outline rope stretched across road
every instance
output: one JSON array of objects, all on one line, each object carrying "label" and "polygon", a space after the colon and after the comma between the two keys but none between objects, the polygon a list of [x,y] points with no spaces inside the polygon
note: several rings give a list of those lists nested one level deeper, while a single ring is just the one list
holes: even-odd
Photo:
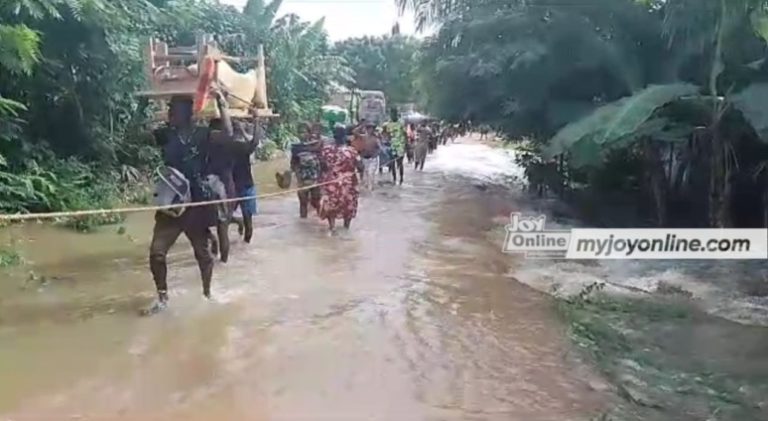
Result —
[{"label": "rope stretched across road", "polygon": [[[344,175],[332,180],[303,187],[264,194],[231,198],[188,203],[157,206],[159,205],[147,206],[114,208],[110,209],[96,209],[73,211],[62,211],[56,212],[34,213],[0,214],[0,221],[13,221],[36,220],[67,218],[97,215],[123,214],[160,211],[165,210],[205,206],[238,202],[248,200],[261,199],[289,194],[324,186],[329,184],[340,183],[348,175]],[[398,158],[396,158],[379,165],[381,167],[387,166]]]}]

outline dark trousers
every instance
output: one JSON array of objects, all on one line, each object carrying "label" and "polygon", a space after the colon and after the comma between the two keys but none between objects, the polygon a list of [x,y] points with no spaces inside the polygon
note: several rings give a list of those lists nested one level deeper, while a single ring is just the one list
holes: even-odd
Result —
[{"label": "dark trousers", "polygon": [[[228,262],[228,258],[230,249],[229,230],[230,219],[226,221],[221,221],[217,223],[216,228],[216,234],[218,247],[221,258],[221,261],[225,263]],[[213,238],[213,234],[210,234],[210,237]]]},{"label": "dark trousers", "polygon": [[156,213],[152,241],[150,247],[150,267],[158,293],[162,297],[166,296],[168,290],[167,283],[167,256],[168,252],[182,232],[187,237],[191,244],[198,264],[202,280],[204,295],[209,296],[214,264],[214,260],[209,245],[209,224],[212,212],[215,216],[215,209],[206,206],[187,209],[182,216],[175,218],[160,212]]},{"label": "dark trousers", "polygon": [[424,165],[428,152],[429,147],[427,143],[421,143],[416,145],[415,150],[415,169],[419,170],[423,170]]},{"label": "dark trousers", "polygon": [[409,163],[413,162],[414,158],[414,146],[412,142],[408,142],[406,145],[406,158],[408,163]]},{"label": "dark trousers", "polygon": [[399,172],[400,179],[399,183],[401,184],[403,183],[404,169],[404,156],[400,156],[395,158],[391,161],[389,165],[389,169],[392,175],[393,179],[393,183],[397,183],[397,175]]},{"label": "dark trousers", "polygon": [[307,218],[308,214],[308,206],[310,205],[317,211],[319,211],[322,194],[320,187],[315,187],[305,190],[298,191],[297,194],[299,200],[300,212],[300,218]]}]

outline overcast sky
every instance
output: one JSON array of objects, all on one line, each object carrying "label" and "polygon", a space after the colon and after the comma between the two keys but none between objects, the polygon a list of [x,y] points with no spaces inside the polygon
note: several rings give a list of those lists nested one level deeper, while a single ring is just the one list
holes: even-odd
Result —
[{"label": "overcast sky", "polygon": [[[284,0],[278,15],[294,13],[306,20],[313,21],[326,17],[325,26],[331,39],[335,41],[351,37],[370,35],[378,36],[390,33],[392,27],[396,22],[400,22],[401,34],[415,34],[412,14],[400,16],[393,0]],[[248,0],[220,0],[224,3],[242,7]]]}]

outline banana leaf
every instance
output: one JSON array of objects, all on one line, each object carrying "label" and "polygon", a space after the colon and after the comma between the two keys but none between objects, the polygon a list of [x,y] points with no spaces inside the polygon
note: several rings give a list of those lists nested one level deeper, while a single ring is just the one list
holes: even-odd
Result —
[{"label": "banana leaf", "polygon": [[611,145],[612,148],[619,148],[629,146],[640,138],[651,138],[657,141],[667,142],[671,143],[682,142],[688,140],[695,127],[685,123],[674,122],[666,118],[652,118],[639,126],[636,131],[618,140]]},{"label": "banana leaf", "polygon": [[672,122],[665,118],[652,118],[639,126],[637,130],[611,143],[610,147],[604,147],[596,142],[589,136],[583,138],[572,146],[569,150],[570,165],[575,168],[592,167],[598,166],[602,163],[605,156],[610,150],[617,149],[630,146],[640,139],[646,137],[652,137],[654,140],[673,143],[686,141],[695,127],[685,124]]},{"label": "banana leaf", "polygon": [[[698,93],[700,88],[691,84],[678,83],[663,85],[653,85],[630,97],[624,98],[599,108],[588,116],[566,126],[552,138],[544,152],[545,156],[550,158],[577,148],[580,156],[586,153],[593,153],[597,156],[580,158],[578,162],[597,162],[602,154],[601,151],[613,148],[626,146],[636,139],[642,134],[641,129],[648,129],[654,127],[643,126],[658,109],[682,97]],[[595,145],[586,145],[591,142]]]},{"label": "banana leaf", "polygon": [[570,122],[572,122],[582,118],[588,115],[596,109],[596,105],[590,101],[574,101],[559,100],[550,102],[547,112],[547,117],[550,127],[556,128],[560,128]]},{"label": "banana leaf", "polygon": [[739,93],[731,97],[730,101],[736,109],[740,111],[745,118],[752,126],[762,141],[768,143],[768,83],[756,83],[749,86]]},{"label": "banana leaf", "polygon": [[590,167],[598,166],[602,162],[603,156],[603,152],[599,145],[587,138],[583,138],[583,139],[573,144],[569,151],[569,164],[575,168]]},{"label": "banana leaf", "polygon": [[579,142],[586,138],[594,138],[600,131],[609,126],[619,110],[618,103],[612,103],[599,108],[588,116],[567,125],[558,132],[551,140],[545,150],[545,155],[552,157],[568,151]]}]

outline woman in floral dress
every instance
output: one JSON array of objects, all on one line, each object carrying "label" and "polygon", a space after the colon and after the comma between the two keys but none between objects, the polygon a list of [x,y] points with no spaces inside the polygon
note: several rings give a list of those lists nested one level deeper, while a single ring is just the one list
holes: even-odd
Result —
[{"label": "woman in floral dress", "polygon": [[361,162],[359,155],[355,149],[347,145],[346,138],[346,133],[343,127],[337,127],[334,131],[334,144],[327,144],[322,147],[320,155],[323,166],[323,182],[336,181],[323,186],[323,196],[321,204],[321,216],[328,221],[330,230],[334,231],[336,219],[342,218],[344,222],[344,227],[349,229],[352,219],[356,216],[359,196],[358,183],[358,172]]}]

